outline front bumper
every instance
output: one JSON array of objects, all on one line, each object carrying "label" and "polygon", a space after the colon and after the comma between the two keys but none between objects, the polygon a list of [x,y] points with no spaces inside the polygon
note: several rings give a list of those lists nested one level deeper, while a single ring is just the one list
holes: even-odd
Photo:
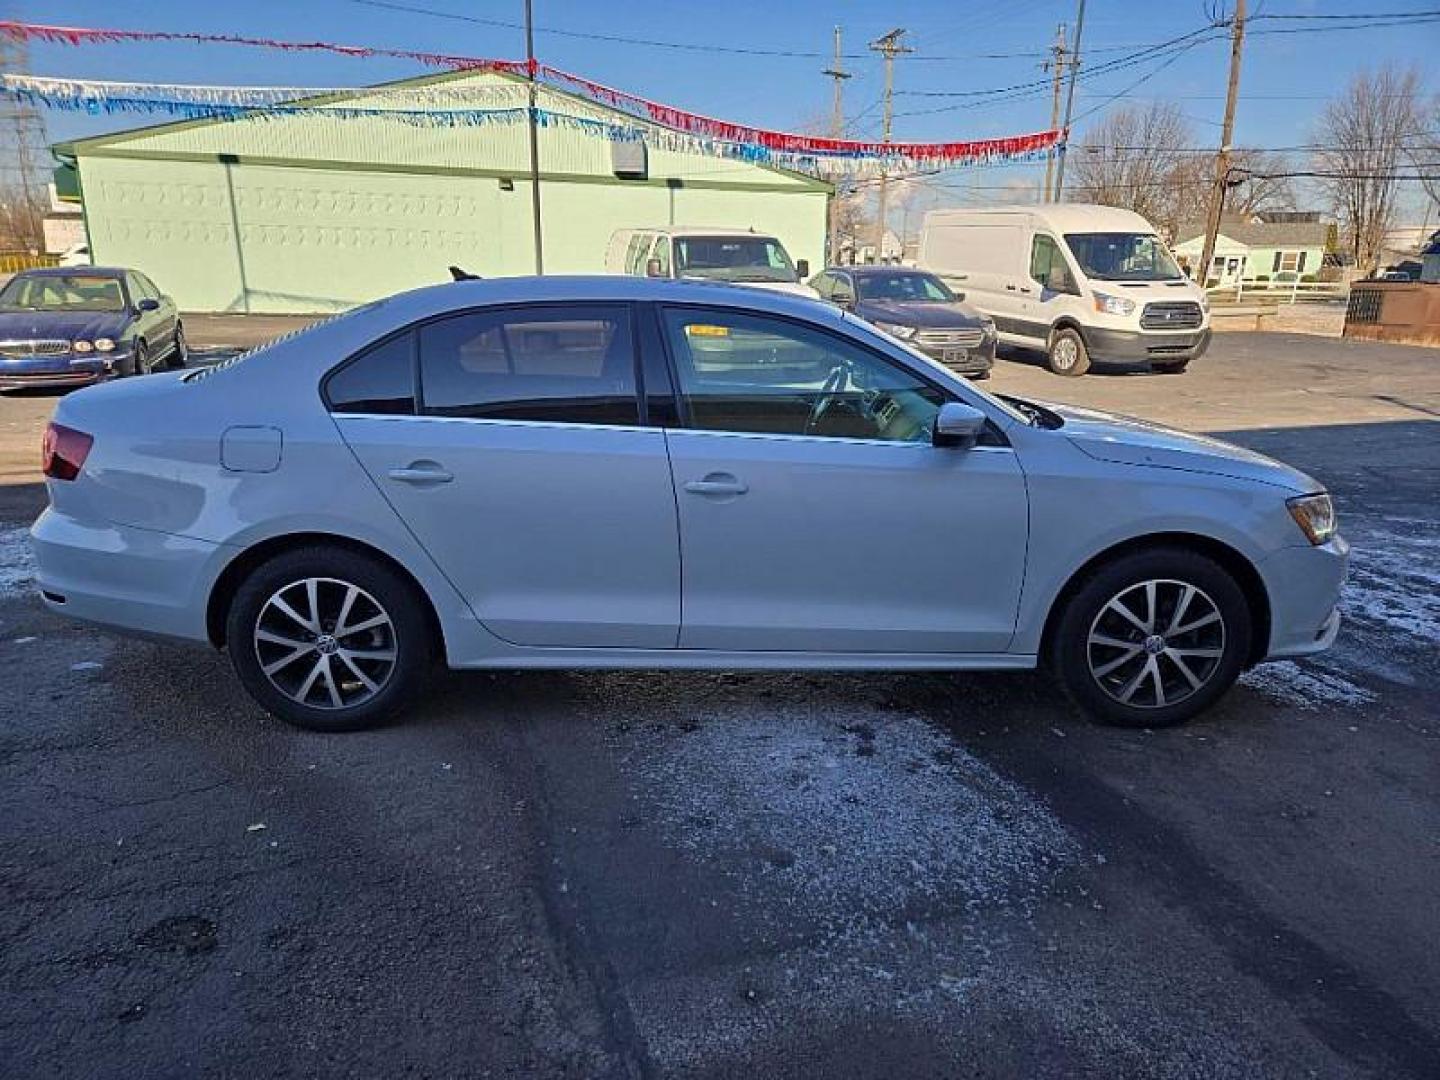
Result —
[{"label": "front bumper", "polygon": [[994,366],[996,350],[996,338],[990,337],[979,346],[972,349],[943,348],[918,344],[914,346],[955,373],[970,377],[988,374]]},{"label": "front bumper", "polygon": [[29,387],[59,387],[87,385],[106,376],[116,354],[106,354],[108,360],[90,359],[73,363],[68,355],[47,356],[0,361],[0,390],[18,389]]},{"label": "front bumper", "polygon": [[1284,548],[1262,561],[1258,568],[1265,585],[1270,604],[1270,637],[1265,659],[1301,656],[1320,652],[1330,647],[1338,633],[1340,618],[1338,605],[1347,570],[1349,545],[1342,537],[1336,536],[1323,545]]},{"label": "front bumper", "polygon": [[1091,327],[1084,331],[1085,341],[1092,359],[1104,361],[1142,362],[1151,361],[1158,363],[1194,360],[1206,351],[1211,339],[1211,330],[1207,328],[1191,331],[1162,331],[1158,332]]},{"label": "front bumper", "polygon": [[37,584],[45,604],[58,614],[96,625],[143,636],[207,642],[206,603],[217,566],[226,561],[224,546],[202,540],[110,523],[80,521],[50,507],[41,514],[30,531],[37,567]]}]

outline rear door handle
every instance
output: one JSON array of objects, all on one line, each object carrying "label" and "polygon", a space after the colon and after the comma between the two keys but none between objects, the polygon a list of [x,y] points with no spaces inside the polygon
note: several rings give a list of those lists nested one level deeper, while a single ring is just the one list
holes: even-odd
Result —
[{"label": "rear door handle", "polygon": [[685,482],[684,487],[687,492],[703,495],[722,496],[736,496],[744,494],[748,491],[748,485],[731,474],[723,473],[712,473],[700,480]]},{"label": "rear door handle", "polygon": [[1005,287],[1007,291],[1017,291],[1017,286],[1013,284],[1006,284]]},{"label": "rear door handle", "polygon": [[451,482],[454,478],[453,474],[434,462],[426,461],[413,462],[407,467],[390,469],[387,475],[392,480],[421,486]]}]

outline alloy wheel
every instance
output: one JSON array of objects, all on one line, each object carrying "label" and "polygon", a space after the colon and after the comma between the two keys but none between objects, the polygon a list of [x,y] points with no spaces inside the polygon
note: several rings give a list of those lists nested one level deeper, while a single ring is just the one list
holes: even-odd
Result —
[{"label": "alloy wheel", "polygon": [[380,692],[395,670],[398,648],[395,626],[388,612],[370,593],[348,582],[331,578],[309,577],[289,583],[274,592],[261,609],[254,628],[254,645],[261,670],[273,686],[293,701],[310,708],[339,709],[362,705]]},{"label": "alloy wheel", "polygon": [[1158,579],[1131,585],[1110,599],[1093,619],[1087,640],[1086,655],[1091,676],[1109,697],[1127,707],[1157,710],[1183,702],[1207,684],[1220,666],[1225,650],[1225,623],[1218,606],[1207,593],[1193,585],[1178,580]]},{"label": "alloy wheel", "polygon": [[1056,369],[1063,371],[1069,370],[1076,364],[1078,357],[1078,351],[1075,343],[1070,337],[1062,337],[1054,343],[1052,350],[1052,360]]}]

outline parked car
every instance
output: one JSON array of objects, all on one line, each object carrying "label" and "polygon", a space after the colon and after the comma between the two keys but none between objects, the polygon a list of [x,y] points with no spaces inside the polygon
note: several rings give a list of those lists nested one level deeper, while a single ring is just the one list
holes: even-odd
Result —
[{"label": "parked car", "polygon": [[1186,277],[1151,225],[1139,214],[1116,208],[1078,204],[930,211],[923,220],[918,262],[964,292],[969,303],[995,320],[1002,343],[1045,351],[1051,371],[1066,376],[1082,375],[1094,361],[1147,361],[1154,372],[1178,374],[1205,352],[1210,340],[1209,302],[1203,289]]},{"label": "parked car", "polygon": [[605,266],[608,273],[677,280],[682,279],[709,280],[748,285],[814,298],[816,291],[803,280],[810,275],[808,259],[794,262],[778,238],[753,232],[710,228],[617,229],[607,247]]},{"label": "parked car", "polygon": [[990,394],[849,313],[762,290],[618,277],[471,280],[424,288],[365,306],[222,365],[100,385],[61,399],[44,441],[49,506],[32,527],[39,593],[52,611],[118,629],[227,647],[242,684],[270,712],[300,726],[335,730],[373,724],[414,701],[433,656],[456,668],[1029,669],[1045,663],[1092,715],[1124,725],[1176,724],[1212,704],[1250,664],[1322,651],[1334,640],[1347,553],[1328,494],[1310,477],[1242,448],[1132,420]]},{"label": "parked car", "polygon": [[996,336],[995,323],[960,300],[935,274],[892,266],[853,266],[828,268],[810,282],[821,298],[853,313],[940,362],[957,373],[977,379],[988,378],[995,359]]},{"label": "parked car", "polygon": [[83,385],[114,375],[144,374],[159,364],[182,367],[186,356],[184,331],[175,304],[141,272],[120,268],[91,267],[77,268],[60,267],[28,270],[17,275],[0,290],[0,390],[27,387],[57,387]]}]

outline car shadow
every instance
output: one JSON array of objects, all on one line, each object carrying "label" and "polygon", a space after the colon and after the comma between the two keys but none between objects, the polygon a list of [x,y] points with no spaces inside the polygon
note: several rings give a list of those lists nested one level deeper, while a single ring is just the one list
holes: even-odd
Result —
[{"label": "car shadow", "polygon": [[[1146,362],[1126,362],[1092,361],[1092,365],[1086,374],[1107,376],[1128,375],[1148,375],[1155,374]],[[1045,352],[1015,346],[1003,345],[997,349],[997,358],[1049,371]]]}]

